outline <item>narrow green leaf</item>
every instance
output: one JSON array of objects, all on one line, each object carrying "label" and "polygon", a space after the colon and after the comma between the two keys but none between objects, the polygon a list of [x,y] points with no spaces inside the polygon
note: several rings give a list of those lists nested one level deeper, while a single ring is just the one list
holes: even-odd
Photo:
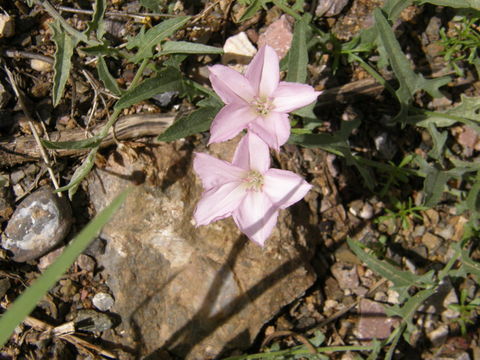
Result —
[{"label": "narrow green leaf", "polygon": [[450,77],[444,77],[436,79],[427,80],[420,74],[416,74],[411,68],[409,60],[402,51],[400,45],[396,39],[393,31],[387,20],[382,13],[380,9],[374,9],[375,24],[380,42],[387,54],[391,65],[400,86],[396,91],[396,94],[401,108],[399,113],[395,119],[405,119],[408,112],[408,108],[416,92],[423,89],[433,97],[439,97],[443,96],[439,90],[440,87],[446,84],[450,81]]},{"label": "narrow green leaf", "polygon": [[286,78],[286,82],[292,82],[305,83],[307,76],[308,55],[307,42],[307,30],[309,18],[306,13],[299,22],[298,20],[295,25],[291,47],[288,53],[288,72]]},{"label": "narrow green leaf", "polygon": [[176,54],[223,54],[223,49],[218,47],[210,46],[202,44],[183,41],[167,41],[163,44],[159,55]]},{"label": "narrow green leaf", "polygon": [[101,44],[81,48],[81,51],[84,52],[89,55],[96,56],[109,56],[115,58],[117,58],[121,56],[120,50],[110,47],[110,42],[104,39],[103,39]]},{"label": "narrow green leaf", "polygon": [[209,106],[207,107],[201,107],[198,109],[174,122],[165,132],[160,135],[157,139],[161,141],[172,141],[204,131],[208,130],[213,119],[220,109],[220,107],[213,107]]},{"label": "narrow green leaf", "polygon": [[71,63],[71,59],[75,45],[75,42],[70,35],[65,32],[57,20],[50,25],[53,33],[52,38],[56,46],[56,49],[54,57],[54,74],[53,85],[52,100],[54,107],[58,105],[63,95],[66,83],[69,77],[70,70],[72,65]]},{"label": "narrow green leaf", "polygon": [[171,68],[167,68],[154,77],[144,81],[132,89],[127,90],[118,101],[115,106],[116,109],[126,108],[142,101],[148,99],[157,94],[169,91],[183,91],[184,87],[180,72],[176,69]]},{"label": "narrow green leaf", "polygon": [[428,207],[432,207],[437,204],[440,200],[446,185],[446,184],[450,177],[446,171],[439,170],[433,167],[431,167],[426,176],[424,181],[423,190],[425,195],[424,201],[424,205]]},{"label": "narrow green leaf", "polygon": [[105,27],[103,21],[106,9],[106,0],[95,0],[94,11],[91,22],[89,22],[86,33],[89,34],[94,31],[96,31],[97,40],[101,40],[105,32]]},{"label": "narrow green leaf", "polygon": [[237,22],[241,23],[249,19],[257,14],[262,8],[268,0],[253,0],[245,12]]},{"label": "narrow green leaf", "polygon": [[383,9],[387,15],[390,20],[394,20],[398,18],[398,17],[402,11],[413,3],[413,0],[386,0],[384,4]]},{"label": "narrow green leaf", "polygon": [[347,242],[350,248],[357,256],[360,260],[366,264],[369,268],[383,277],[389,280],[397,287],[409,287],[413,285],[418,281],[417,276],[409,272],[401,270],[400,268],[384,261],[378,260],[375,256],[370,254],[366,252],[359,246],[357,242],[349,238],[348,237]]},{"label": "narrow green leaf", "polygon": [[119,86],[117,82],[110,72],[103,56],[98,57],[97,66],[97,71],[100,79],[108,90],[112,93],[118,96],[122,95],[123,91]]},{"label": "narrow green leaf", "polygon": [[430,123],[427,127],[428,131],[432,138],[433,142],[433,148],[429,151],[428,155],[437,160],[440,159],[440,158],[443,153],[443,149],[447,139],[448,135],[447,131],[439,132],[436,127],[433,123]]},{"label": "narrow green leaf", "polygon": [[428,3],[439,6],[446,6],[456,8],[474,8],[472,9],[480,10],[480,0],[419,0],[419,3],[422,4]]},{"label": "narrow green leaf", "polygon": [[146,59],[153,57],[153,49],[159,44],[176,31],[181,28],[189,21],[190,17],[188,16],[181,16],[166,20],[145,32],[144,27],[134,38],[130,38],[127,44],[127,49],[139,48],[138,49],[137,53],[129,60],[135,63],[138,63]]},{"label": "narrow green leaf", "polygon": [[98,148],[93,148],[89,153],[82,163],[75,171],[69,183],[69,184],[54,191],[57,192],[62,192],[68,190],[69,192],[69,197],[71,198],[78,188],[78,187],[81,182],[88,174],[93,167],[95,161],[95,157],[98,150]]},{"label": "narrow green leaf", "polygon": [[87,149],[95,147],[100,144],[101,140],[98,136],[94,136],[85,140],[75,141],[71,141],[55,142],[43,139],[40,140],[44,146],[49,149]]},{"label": "narrow green leaf", "polygon": [[54,285],[73,263],[78,256],[84,251],[89,244],[98,234],[104,225],[108,223],[112,216],[125,200],[129,191],[125,191],[115,198],[112,203],[99,213],[70,243],[64,250],[60,256],[55,260],[35,282],[22,293],[0,318],[0,347],[2,347],[7,341],[16,327],[29,315],[39,301],[43,298],[50,288]]}]

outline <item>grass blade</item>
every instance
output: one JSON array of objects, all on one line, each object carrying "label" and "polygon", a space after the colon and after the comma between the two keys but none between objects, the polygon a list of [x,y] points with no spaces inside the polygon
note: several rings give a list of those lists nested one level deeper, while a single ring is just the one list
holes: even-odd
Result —
[{"label": "grass blade", "polygon": [[210,46],[202,44],[189,42],[185,41],[167,41],[162,45],[162,49],[158,55],[177,54],[223,54],[223,49],[218,47]]},{"label": "grass blade", "polygon": [[31,312],[48,291],[68,269],[79,255],[98,234],[103,226],[107,223],[115,212],[121,206],[129,192],[125,191],[115,198],[112,203],[97,215],[71,242],[53,264],[49,266],[46,270],[30,287],[25,290],[0,318],[0,348],[5,344],[14,330]]},{"label": "grass blade", "polygon": [[304,15],[301,20],[296,22],[293,35],[292,45],[288,54],[288,72],[285,81],[292,82],[305,83],[307,76],[308,55],[307,42],[307,29],[309,21],[309,15]]}]

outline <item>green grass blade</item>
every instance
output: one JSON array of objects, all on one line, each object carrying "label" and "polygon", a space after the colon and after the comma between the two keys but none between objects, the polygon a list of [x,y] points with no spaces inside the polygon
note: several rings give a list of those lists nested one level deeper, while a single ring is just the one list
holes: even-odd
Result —
[{"label": "green grass blade", "polygon": [[128,194],[127,190],[114,199],[111,204],[99,213],[71,242],[53,264],[49,266],[43,274],[29,287],[25,290],[0,318],[0,348],[5,344],[16,327],[28,316],[38,303],[48,291],[68,269],[79,255],[98,234],[101,229],[110,219],[123,202]]},{"label": "green grass blade", "polygon": [[42,144],[49,149],[88,149],[93,148],[97,146],[101,143],[101,138],[97,136],[92,137],[84,140],[74,141],[63,141],[57,142],[41,139]]},{"label": "green grass blade", "polygon": [[158,55],[177,54],[223,54],[224,52],[222,48],[202,44],[183,41],[167,41],[162,45],[162,49]]},{"label": "green grass blade", "polygon": [[305,83],[307,76],[308,53],[307,44],[307,30],[309,19],[308,15],[304,15],[301,20],[297,21],[295,25],[291,47],[288,54],[288,72],[285,80],[288,82],[292,82]]}]

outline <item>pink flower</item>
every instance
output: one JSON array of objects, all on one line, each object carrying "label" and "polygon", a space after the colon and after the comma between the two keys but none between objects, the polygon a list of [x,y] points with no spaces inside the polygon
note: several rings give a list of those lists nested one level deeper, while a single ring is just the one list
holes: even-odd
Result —
[{"label": "pink flower", "polygon": [[245,76],[223,65],[215,65],[209,68],[210,72],[210,80],[215,91],[219,95],[226,105],[219,112],[213,121],[210,129],[211,135],[209,143],[221,142],[231,139],[243,129],[247,128],[256,134],[272,148],[276,150],[287,141],[290,135],[290,123],[288,117],[288,112],[301,108],[315,101],[320,92],[314,91],[313,87],[304,84],[279,81],[279,60],[275,51],[267,45],[261,48],[248,66]]},{"label": "pink flower", "polygon": [[252,133],[248,133],[241,140],[235,152],[232,164],[203,153],[196,153],[193,164],[194,169],[201,179],[205,190],[201,199],[198,204],[194,214],[197,226],[204,225],[231,216],[241,231],[258,244],[263,245],[276,223],[279,209],[284,209],[302,199],[311,187],[304,179],[290,171],[269,168],[270,164],[269,147],[259,137]]}]

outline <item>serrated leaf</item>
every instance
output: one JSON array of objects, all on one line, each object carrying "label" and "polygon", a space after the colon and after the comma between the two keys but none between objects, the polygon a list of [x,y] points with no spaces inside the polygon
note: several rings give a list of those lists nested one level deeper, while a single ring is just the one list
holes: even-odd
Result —
[{"label": "serrated leaf", "polygon": [[56,45],[56,49],[54,57],[54,73],[52,97],[53,106],[56,107],[59,103],[63,95],[66,83],[69,77],[70,71],[72,65],[71,60],[76,43],[74,39],[64,31],[59,22],[55,20],[50,26],[53,34],[52,39]]},{"label": "serrated leaf", "polygon": [[428,3],[439,6],[446,6],[456,8],[474,8],[472,9],[480,10],[480,0],[419,0],[419,3],[422,4]]},{"label": "serrated leaf", "polygon": [[120,88],[115,78],[111,75],[105,60],[103,56],[100,56],[97,61],[97,71],[100,79],[108,90],[112,93],[120,97],[124,91]]},{"label": "serrated leaf", "polygon": [[4,312],[0,318],[0,347],[2,347],[7,341],[16,327],[27,317],[48,291],[54,285],[73,263],[78,256],[86,249],[89,244],[99,233],[104,225],[106,225],[113,215],[125,200],[130,190],[126,190],[119,195],[92,220],[82,230],[65,248],[63,251],[45,271],[17,298],[13,304],[10,304],[6,312]]},{"label": "serrated leaf", "polygon": [[141,101],[148,99],[157,94],[170,91],[183,91],[184,89],[183,83],[180,72],[176,69],[168,68],[159,73],[155,77],[145,80],[134,88],[126,91],[118,101],[115,106],[115,109],[123,109],[138,103]]},{"label": "serrated leaf", "polygon": [[418,126],[425,127],[432,123],[438,127],[449,127],[459,122],[470,126],[480,133],[480,127],[476,124],[480,122],[478,115],[480,111],[480,97],[468,97],[462,94],[460,103],[454,107],[449,109],[442,113],[438,112],[433,113],[428,113],[424,115],[410,117],[412,121],[409,122]]},{"label": "serrated leaf", "polygon": [[106,0],[95,0],[94,11],[91,22],[89,22],[86,33],[89,34],[94,31],[96,31],[96,36],[98,40],[102,40],[104,33],[105,35],[105,30],[104,21],[103,21],[106,9]]},{"label": "serrated leaf", "polygon": [[73,196],[76,192],[82,180],[86,177],[93,167],[98,148],[94,148],[89,152],[88,156],[84,159],[82,163],[75,171],[69,183],[65,186],[55,190],[55,192],[62,192],[68,190],[68,194],[71,201]]},{"label": "serrated leaf", "polygon": [[397,97],[400,104],[400,112],[395,118],[396,120],[401,119],[405,119],[408,112],[408,108],[411,103],[413,97],[417,91],[424,90],[433,97],[439,97],[443,96],[439,90],[440,87],[446,84],[450,81],[450,77],[444,77],[436,79],[427,80],[420,74],[416,74],[411,68],[409,60],[402,51],[400,45],[396,39],[393,31],[387,20],[379,8],[374,10],[375,26],[377,29],[379,41],[387,53],[393,71],[400,85],[396,92]]},{"label": "serrated leaf", "polygon": [[210,127],[212,121],[220,109],[222,107],[215,107],[209,106],[207,107],[201,107],[198,109],[174,122],[166,131],[156,139],[160,141],[173,141],[191,135],[208,130]]},{"label": "serrated leaf", "polygon": [[42,144],[49,149],[76,149],[74,150],[83,149],[87,149],[91,148],[96,147],[100,144],[102,139],[97,136],[92,137],[84,140],[74,141],[65,141],[57,142],[41,139]]},{"label": "serrated leaf", "polygon": [[450,177],[446,171],[438,170],[432,166],[427,173],[425,178],[423,187],[424,197],[424,205],[428,207],[432,207],[437,204],[440,200],[445,188],[446,184]]},{"label": "serrated leaf", "polygon": [[431,150],[429,151],[428,155],[434,159],[438,160],[441,156],[442,155],[444,146],[448,136],[448,134],[446,131],[442,132],[439,132],[433,123],[432,123],[427,126],[428,131],[432,138],[433,142],[433,146]]},{"label": "serrated leaf", "polygon": [[421,290],[407,300],[407,301],[402,307],[398,306],[393,306],[385,307],[386,314],[389,316],[397,316],[401,317],[403,321],[407,326],[407,335],[414,331],[415,327],[413,323],[413,318],[418,308],[423,305],[426,300],[432,296],[437,292],[438,287],[434,287],[427,289]]},{"label": "serrated leaf", "polygon": [[130,62],[138,63],[145,59],[153,57],[153,49],[159,44],[176,31],[181,28],[189,21],[190,17],[188,16],[181,16],[166,20],[145,32],[144,27],[134,38],[130,38],[127,44],[127,49],[139,48],[137,52],[134,56],[130,58]]},{"label": "serrated leaf", "polygon": [[291,47],[288,53],[288,72],[285,81],[292,82],[305,83],[307,76],[308,55],[307,42],[307,29],[310,17],[306,14],[300,19],[302,20],[296,22],[295,25]]},{"label": "serrated leaf", "polygon": [[177,54],[223,54],[223,49],[218,47],[211,46],[198,43],[194,43],[185,41],[166,41],[162,46],[161,50],[158,55]]},{"label": "serrated leaf", "polygon": [[374,256],[364,251],[354,240],[347,238],[347,242],[351,250],[356,254],[359,259],[367,265],[367,267],[383,277],[391,281],[395,287],[402,288],[408,288],[413,285],[418,283],[419,277],[407,271],[402,270],[398,267],[384,261],[379,260]]}]

